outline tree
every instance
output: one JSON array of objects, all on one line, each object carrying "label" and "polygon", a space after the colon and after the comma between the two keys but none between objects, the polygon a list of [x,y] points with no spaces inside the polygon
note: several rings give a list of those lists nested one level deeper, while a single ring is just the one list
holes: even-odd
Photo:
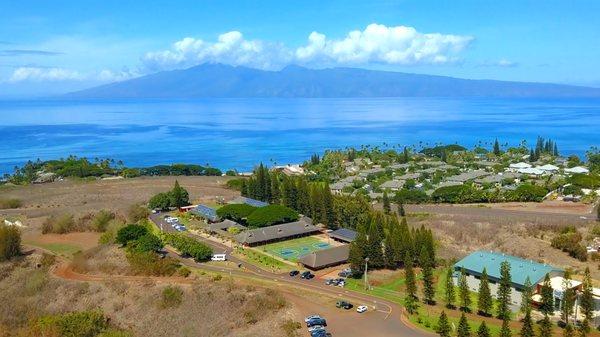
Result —
[{"label": "tree", "polygon": [[169,195],[171,199],[171,203],[170,206],[179,208],[185,206],[189,205],[189,195],[188,191],[183,188],[179,185],[178,181],[176,179],[174,186]]},{"label": "tree", "polygon": [[413,258],[408,252],[405,257],[405,279],[406,295],[404,301],[405,306],[408,312],[412,314],[417,308],[417,289],[416,280],[413,268]]},{"label": "tree", "polygon": [[500,146],[498,140],[499,139],[496,139],[493,146],[493,152],[495,156],[499,156],[501,153]]},{"label": "tree", "polygon": [[531,310],[529,309],[528,308],[523,319],[520,333],[521,337],[533,337],[534,335],[533,322],[531,316]]},{"label": "tree", "polygon": [[582,287],[582,295],[581,293],[579,304],[581,308],[581,311],[584,317],[584,320],[580,329],[583,336],[589,332],[589,322],[593,319],[594,315],[593,285],[590,273],[589,267],[586,267],[583,280]]},{"label": "tree", "polygon": [[572,287],[571,276],[571,272],[567,269],[564,274],[563,278],[562,289],[563,293],[563,297],[561,300],[561,319],[569,325],[569,318],[573,313],[573,309],[576,299],[576,295],[575,291]]},{"label": "tree", "polygon": [[20,231],[17,226],[10,225],[0,224],[0,261],[5,261],[10,259],[21,254],[21,235]]},{"label": "tree", "polygon": [[512,333],[509,326],[509,321],[508,319],[504,319],[500,330],[499,337],[511,337],[512,335]]},{"label": "tree", "polygon": [[383,210],[385,214],[390,214],[391,212],[391,207],[390,200],[388,196],[387,191],[384,191],[382,200],[383,202]]},{"label": "tree", "polygon": [[455,308],[456,295],[455,294],[455,288],[453,278],[453,267],[452,269],[451,267],[447,269],[446,277],[445,290],[445,299],[446,307],[449,308]]},{"label": "tree", "polygon": [[572,325],[573,324],[567,323],[563,330],[563,336],[566,337],[572,337],[574,333],[574,329]]},{"label": "tree", "polygon": [[468,286],[466,275],[464,268],[461,268],[461,272],[458,284],[459,290],[459,297],[460,307],[461,311],[466,312],[470,312],[471,298]]},{"label": "tree", "polygon": [[544,315],[544,318],[540,321],[539,328],[539,337],[545,337],[552,336],[552,323],[549,318],[548,315]]},{"label": "tree", "polygon": [[480,284],[478,294],[478,312],[480,315],[489,316],[492,308],[493,302],[489,285],[489,281],[487,271],[484,267],[480,280]]},{"label": "tree", "polygon": [[540,312],[546,316],[552,315],[554,312],[554,299],[553,290],[550,283],[550,279],[549,274],[546,274],[541,288],[541,299]]},{"label": "tree", "polygon": [[450,337],[451,328],[446,314],[443,310],[439,317],[437,326],[436,331],[440,337]]},{"label": "tree", "polygon": [[134,241],[147,234],[148,232],[146,227],[139,225],[131,224],[122,228],[117,231],[117,235],[115,241],[121,245],[126,246],[130,241]]},{"label": "tree", "polygon": [[421,251],[421,262],[423,282],[423,301],[427,304],[435,304],[434,295],[435,297],[435,290],[434,286],[433,273],[431,264],[429,260],[429,255],[424,245]]},{"label": "tree", "polygon": [[482,321],[477,331],[477,337],[491,337],[490,331],[485,322],[486,321]]},{"label": "tree", "polygon": [[148,207],[152,209],[163,210],[168,210],[171,205],[171,199],[169,193],[158,193],[151,198],[148,203]]},{"label": "tree", "polygon": [[457,337],[470,337],[471,335],[470,327],[467,320],[465,313],[463,312],[460,318],[457,330]]},{"label": "tree", "polygon": [[510,312],[509,307],[511,296],[511,283],[510,264],[506,261],[501,262],[500,272],[501,276],[497,292],[498,305],[497,310],[497,316],[499,319],[508,320],[510,316]]},{"label": "tree", "polygon": [[131,248],[138,252],[154,252],[158,251],[163,248],[163,244],[161,240],[155,235],[150,233],[148,233],[135,240],[130,242]]},{"label": "tree", "polygon": [[[398,211],[400,216],[403,217],[407,214],[406,213],[402,202],[401,201],[398,205]],[[599,210],[599,214],[598,218],[600,222],[600,212]],[[598,208],[600,209],[600,205]]]},{"label": "tree", "polygon": [[533,287],[532,285],[529,277],[527,277],[524,284],[524,288],[522,292],[521,308],[520,309],[522,313],[526,313],[531,310],[531,298],[533,295]]}]

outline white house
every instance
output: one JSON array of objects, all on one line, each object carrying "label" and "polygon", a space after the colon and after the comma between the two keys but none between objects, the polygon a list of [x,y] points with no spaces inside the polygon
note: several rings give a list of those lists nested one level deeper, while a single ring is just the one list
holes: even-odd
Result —
[{"label": "white house", "polygon": [[536,167],[536,168],[540,169],[546,172],[551,173],[557,172],[559,169],[559,167],[549,164],[547,164],[542,166]]},{"label": "white house", "polygon": [[533,167],[531,166],[533,165],[524,162],[520,162],[518,163],[512,163],[509,165],[509,169],[515,171],[521,169],[525,169]]},{"label": "white house", "polygon": [[539,176],[547,172],[537,167],[531,167],[529,168],[518,169],[517,172],[523,174]]},{"label": "white house", "polygon": [[589,172],[590,171],[586,168],[581,166],[575,166],[577,167],[569,168],[565,168],[563,172],[573,174],[577,173],[584,174],[588,174]]}]

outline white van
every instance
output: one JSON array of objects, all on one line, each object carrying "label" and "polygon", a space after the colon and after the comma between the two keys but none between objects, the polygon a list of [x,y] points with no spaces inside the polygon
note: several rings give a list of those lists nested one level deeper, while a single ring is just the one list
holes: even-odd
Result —
[{"label": "white van", "polygon": [[211,257],[211,261],[225,261],[227,260],[226,255],[227,254],[215,254]]}]

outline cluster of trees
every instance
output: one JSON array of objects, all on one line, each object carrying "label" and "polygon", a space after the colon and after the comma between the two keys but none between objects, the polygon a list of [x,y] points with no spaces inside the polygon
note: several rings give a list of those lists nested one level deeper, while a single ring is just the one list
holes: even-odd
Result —
[{"label": "cluster of trees", "polygon": [[374,269],[387,268],[394,269],[402,266],[406,266],[408,262],[422,267],[426,265],[435,266],[435,246],[432,231],[422,227],[418,229],[410,229],[404,217],[400,222],[396,215],[387,215],[381,212],[373,211],[362,215],[358,223],[356,240],[350,244],[350,253],[349,260],[352,270],[358,273],[364,272],[365,266],[365,259],[368,258],[368,267]]},{"label": "cluster of trees", "polygon": [[236,222],[242,224],[246,223],[246,218],[258,208],[247,204],[229,204],[219,208],[216,212],[220,219],[228,219]]},{"label": "cluster of trees", "polygon": [[[502,190],[498,189],[486,190],[479,189],[471,184],[466,184],[440,187],[433,192],[430,198],[425,195],[419,198],[418,202],[423,202],[429,200],[433,202],[448,203],[467,203],[488,202],[511,201],[517,201],[526,202],[528,201],[541,202],[548,192],[547,187],[525,183],[520,185],[514,190]],[[400,200],[405,203],[409,203],[410,199],[401,197],[400,190],[396,196],[396,200]]]},{"label": "cluster of trees", "polygon": [[250,228],[257,228],[270,226],[278,224],[291,222],[299,220],[299,214],[291,208],[281,205],[269,205],[267,206],[258,208],[246,217],[246,222]]},{"label": "cluster of trees", "polygon": [[8,260],[16,256],[21,255],[21,234],[19,230],[16,226],[10,226],[0,222],[0,262]]},{"label": "cluster of trees", "polygon": [[427,148],[422,149],[420,152],[428,156],[437,157],[441,159],[447,155],[449,153],[465,151],[467,150],[466,148],[460,145],[456,144],[452,144],[448,145],[441,145],[433,147]]},{"label": "cluster of trees", "polygon": [[213,254],[213,252],[211,248],[205,244],[191,237],[178,233],[162,233],[161,236],[163,241],[167,244],[175,248],[183,255],[192,257],[196,262],[202,262],[210,260]]},{"label": "cluster of trees", "polygon": [[191,164],[183,164],[163,165],[141,168],[128,168],[124,166],[123,162],[108,158],[104,159],[96,158],[92,160],[71,155],[69,157],[56,160],[42,161],[39,159],[35,161],[29,161],[21,167],[15,167],[13,175],[7,174],[3,177],[8,181],[15,184],[26,184],[31,183],[36,180],[38,176],[38,172],[43,171],[49,173],[53,173],[61,177],[75,177],[79,178],[94,177],[100,177],[106,175],[120,175],[124,177],[151,176],[155,176],[159,175],[164,176],[220,176],[222,173],[219,169],[206,166]]},{"label": "cluster of trees", "polygon": [[546,154],[547,155],[555,156],[559,156],[559,153],[557,145],[553,140],[549,139],[545,139],[538,136],[535,149],[532,148],[530,151],[530,155],[529,159],[532,163],[540,159],[542,155]]},{"label": "cluster of trees", "polygon": [[329,228],[336,228],[336,223],[334,205],[334,198],[327,184],[320,182],[309,182],[306,176],[291,177],[275,172],[270,172],[268,168],[261,163],[254,171],[253,176],[242,183],[241,190],[243,196],[271,203],[286,206],[300,213],[311,217],[315,222],[324,224]]},{"label": "cluster of trees", "polygon": [[551,242],[551,246],[554,248],[559,249],[567,253],[571,256],[581,261],[587,261],[588,256],[586,247],[581,244],[582,239],[582,235],[577,231],[575,227],[570,226],[563,229],[561,233],[554,237]]},{"label": "cluster of trees", "polygon": [[187,190],[179,185],[177,179],[172,190],[168,192],[162,192],[157,194],[150,199],[148,204],[149,208],[154,209],[163,210],[167,210],[172,207],[176,208],[189,205],[189,194]]}]

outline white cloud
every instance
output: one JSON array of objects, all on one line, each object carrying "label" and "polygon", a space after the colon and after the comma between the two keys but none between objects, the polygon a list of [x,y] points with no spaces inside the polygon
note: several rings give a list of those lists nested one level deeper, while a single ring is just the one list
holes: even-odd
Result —
[{"label": "white cloud", "polygon": [[22,67],[18,67],[13,72],[8,82],[36,81],[54,81],[77,80],[83,79],[83,76],[79,72],[63,68]]},{"label": "white cloud", "polygon": [[120,71],[116,71],[105,69],[97,72],[83,73],[70,69],[55,67],[36,67],[28,66],[26,67],[19,67],[13,70],[12,74],[8,80],[9,83],[24,82],[47,82],[70,81],[87,81],[110,82],[120,81],[141,75],[139,73],[125,69]]},{"label": "white cloud", "polygon": [[170,49],[147,53],[142,59],[145,66],[151,71],[187,67],[207,62],[241,65],[265,69],[275,69],[291,63],[308,64],[319,66],[326,65],[337,65],[378,63],[404,65],[433,64],[444,64],[458,61],[460,53],[469,45],[473,38],[469,36],[453,35],[437,33],[421,33],[411,27],[401,26],[389,27],[377,24],[371,24],[362,31],[351,31],[341,40],[329,39],[323,34],[314,31],[309,35],[307,44],[295,49],[276,43],[257,40],[247,40],[238,30],[221,34],[215,42],[188,37],[174,43]]},{"label": "white cloud", "polygon": [[431,64],[443,64],[458,61],[458,54],[464,50],[474,38],[468,36],[452,35],[437,33],[421,33],[412,27],[401,26],[389,27],[377,24],[370,24],[362,31],[355,30],[348,33],[346,37],[340,40],[329,39],[323,34],[316,32],[310,33],[307,46],[298,48],[295,54],[298,61],[307,63],[320,62],[331,62],[339,64],[359,64],[378,63],[404,65]]},{"label": "white cloud", "polygon": [[512,61],[502,58],[502,59],[494,61],[485,61],[480,63],[481,66],[488,67],[514,67],[519,66],[517,62]]},{"label": "white cloud", "polygon": [[239,31],[232,31],[219,35],[217,42],[209,42],[199,39],[188,37],[174,43],[170,50],[146,53],[142,60],[145,66],[151,70],[157,70],[187,67],[207,62],[222,63],[234,65],[242,65],[265,69],[277,68],[290,62],[291,53],[283,45],[259,40],[246,40]]}]

